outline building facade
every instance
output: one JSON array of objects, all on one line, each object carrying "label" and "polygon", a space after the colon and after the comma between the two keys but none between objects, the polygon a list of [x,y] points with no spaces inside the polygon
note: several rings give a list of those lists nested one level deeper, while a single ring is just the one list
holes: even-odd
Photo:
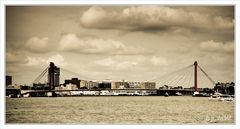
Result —
[{"label": "building facade", "polygon": [[140,88],[143,89],[155,89],[156,87],[156,83],[154,82],[141,82],[140,84]]},{"label": "building facade", "polygon": [[122,89],[129,88],[129,83],[127,82],[121,81],[123,82],[111,82],[111,89]]},{"label": "building facade", "polygon": [[70,80],[65,80],[64,84],[66,85],[69,84],[75,84],[79,90],[80,88],[80,82],[82,81],[77,78],[73,78]]},{"label": "building facade", "polygon": [[6,79],[6,86],[12,85],[12,76],[8,76],[7,74]]}]

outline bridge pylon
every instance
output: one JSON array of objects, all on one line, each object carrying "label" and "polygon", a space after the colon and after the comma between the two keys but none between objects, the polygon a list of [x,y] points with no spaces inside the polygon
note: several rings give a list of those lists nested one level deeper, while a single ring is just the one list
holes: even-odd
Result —
[{"label": "bridge pylon", "polygon": [[196,60],[194,63],[194,90],[197,91],[198,89],[198,73],[197,75],[198,71],[197,73],[198,64]]},{"label": "bridge pylon", "polygon": [[55,66],[53,62],[50,62],[48,70],[48,78],[49,90],[54,90],[54,87],[58,85],[59,85],[59,80],[60,72],[60,68],[59,68],[56,66]]}]

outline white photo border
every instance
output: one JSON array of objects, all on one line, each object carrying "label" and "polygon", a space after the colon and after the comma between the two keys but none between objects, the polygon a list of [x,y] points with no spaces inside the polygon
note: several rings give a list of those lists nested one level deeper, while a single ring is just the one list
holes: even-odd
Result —
[{"label": "white photo border", "polygon": [[[122,0],[83,0],[79,1],[75,0],[59,0],[61,1],[53,0],[48,0],[50,1],[44,0],[40,1],[36,0],[0,0],[0,31],[1,29],[0,36],[0,82],[1,86],[0,93],[0,116],[1,114],[0,121],[0,129],[17,129],[21,128],[26,129],[33,129],[31,128],[40,129],[44,128],[61,129],[69,128],[78,129],[80,128],[89,129],[95,128],[100,129],[125,128],[134,129],[132,128],[141,129],[148,129],[146,128],[157,129],[161,128],[168,129],[176,129],[174,128],[182,129],[180,128],[189,129],[209,129],[207,128],[216,129],[240,129],[240,113],[239,109],[240,107],[239,96],[240,92],[240,88],[238,87],[240,83],[239,76],[240,71],[239,66],[239,53],[240,43],[239,45],[240,37],[239,19],[240,17],[240,1],[236,0],[199,0],[195,1],[187,0],[155,0],[128,0],[130,1]],[[231,5],[235,7],[235,51],[235,99],[236,97],[235,104],[235,124],[227,125],[183,125],[144,125],[146,124],[140,125],[63,125],[65,124],[59,125],[54,125],[40,124],[42,125],[34,124],[30,125],[24,124],[6,124],[5,115],[5,106],[6,108],[5,99],[5,72],[6,68],[5,64],[6,58],[5,60],[6,34],[6,6],[12,6],[10,5],[21,6],[75,6],[98,5],[145,5],[148,4],[154,5],[189,6],[212,6]]]}]

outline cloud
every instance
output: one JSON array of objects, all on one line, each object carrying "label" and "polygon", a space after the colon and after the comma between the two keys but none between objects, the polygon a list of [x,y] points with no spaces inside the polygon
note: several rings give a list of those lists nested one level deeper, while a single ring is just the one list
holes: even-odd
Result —
[{"label": "cloud", "polygon": [[211,40],[207,41],[205,41],[200,43],[200,49],[205,51],[220,52],[233,52],[234,50],[234,43],[232,42],[225,42],[227,43],[218,42]]},{"label": "cloud", "polygon": [[10,51],[6,52],[6,62],[9,64],[23,64],[27,62],[25,54],[17,51],[13,52],[14,51]]},{"label": "cloud", "polygon": [[39,64],[42,64],[48,66],[50,62],[54,62],[55,65],[60,66],[67,66],[68,64],[65,60],[63,56],[59,54],[55,54],[57,55],[50,56],[50,57],[46,59],[47,58],[37,57],[32,57],[28,56],[27,59],[27,63],[24,65],[31,66],[39,66]]},{"label": "cloud", "polygon": [[31,66],[39,66],[39,64],[46,64],[46,60],[40,57],[33,57],[27,56],[27,63],[24,65]]},{"label": "cloud", "polygon": [[122,55],[126,54],[127,55],[146,53],[150,53],[143,48],[127,46],[123,43],[119,41],[109,39],[93,38],[86,38],[84,39],[79,37],[75,34],[66,34],[61,37],[59,44],[59,50],[72,52],[76,52],[84,54],[118,54]]},{"label": "cloud", "polygon": [[80,22],[82,26],[86,28],[109,29],[137,30],[162,30],[178,28],[199,29],[208,29],[206,30],[215,29],[222,29],[220,30],[231,29],[232,31],[234,23],[232,18],[220,16],[216,16],[212,14],[203,13],[195,11],[184,10],[183,8],[164,7],[152,6],[139,6],[133,7],[126,8],[119,12],[113,11],[108,11],[101,7],[92,7],[85,11],[80,18]]},{"label": "cloud", "polygon": [[37,37],[32,37],[25,43],[25,47],[28,48],[26,49],[32,52],[41,53],[49,51],[49,45],[48,47],[49,39],[46,37],[41,38]]},{"label": "cloud", "polygon": [[124,61],[125,60],[120,61],[118,57],[118,59],[113,59],[109,57],[110,58],[107,58],[100,60],[95,61],[94,63],[98,65],[111,68],[111,69],[120,70],[128,69],[129,68],[137,65],[139,63],[133,60],[133,61],[126,60]]},{"label": "cloud", "polygon": [[153,65],[158,66],[164,66],[168,65],[168,63],[166,59],[167,58],[152,56],[154,57],[150,58],[150,61]]},{"label": "cloud", "polygon": [[113,70],[119,70],[136,69],[146,69],[146,67],[150,68],[154,66],[167,66],[168,64],[168,62],[166,58],[159,56],[154,56],[148,57],[140,55],[136,56],[118,56],[110,57],[99,60],[94,61],[93,64],[107,68]]},{"label": "cloud", "polygon": [[54,62],[55,65],[60,66],[67,66],[68,64],[65,60],[63,56],[59,54],[55,55],[54,55],[48,58],[46,62],[48,63],[53,62]]}]

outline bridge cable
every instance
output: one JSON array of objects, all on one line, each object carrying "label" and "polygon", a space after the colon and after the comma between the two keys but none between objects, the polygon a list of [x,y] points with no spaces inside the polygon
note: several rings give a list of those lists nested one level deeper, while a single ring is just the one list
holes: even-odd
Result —
[{"label": "bridge cable", "polygon": [[198,66],[200,69],[209,80],[212,84],[215,84],[215,81],[202,69],[198,64]]},{"label": "bridge cable", "polygon": [[[184,80],[183,79],[187,78],[186,77],[187,72],[188,73],[187,69],[186,72],[184,72],[180,79],[174,84],[175,86],[179,86],[179,82],[181,84],[180,82]],[[181,86],[183,86],[182,84]]]},{"label": "bridge cable", "polygon": [[214,85],[207,77],[203,72],[199,72],[200,76],[200,79],[203,79],[201,80],[200,81],[200,86],[205,86],[203,87],[209,86],[213,86]]},{"label": "bridge cable", "polygon": [[48,67],[44,69],[40,74],[32,83],[35,83],[39,82],[46,73],[48,69]]},{"label": "bridge cable", "polygon": [[187,74],[187,75],[182,82],[185,86],[183,87],[187,86],[187,84],[189,76],[191,76],[192,70],[193,69],[189,69],[188,73]]},{"label": "bridge cable", "polygon": [[186,69],[194,65],[192,64],[190,65],[185,67],[172,72],[161,76],[160,77],[156,77],[152,79],[148,80],[150,81],[153,81],[164,78],[170,76],[171,76],[171,75]]},{"label": "bridge cable", "polygon": [[81,79],[83,79],[88,80],[86,79],[92,80],[90,78],[82,75],[78,73],[76,73],[72,71],[68,70],[64,68],[61,68],[62,70],[71,74],[76,75]]},{"label": "bridge cable", "polygon": [[[191,67],[187,67],[183,69],[182,70],[175,74],[174,73],[175,76],[171,78],[170,75],[168,80],[166,79],[163,83],[163,84],[168,82],[168,85],[170,85],[179,80],[182,76],[181,77],[182,73],[185,73],[185,69],[186,70]],[[184,70],[184,71],[183,72],[183,70]],[[179,79],[178,80],[178,78],[179,78]],[[169,81],[170,81],[170,82],[169,83]]]},{"label": "bridge cable", "polygon": [[192,79],[193,81],[193,73],[195,72],[191,71],[191,74],[188,81],[188,86],[191,87],[193,86],[189,84],[191,84],[192,81],[193,83]]}]

